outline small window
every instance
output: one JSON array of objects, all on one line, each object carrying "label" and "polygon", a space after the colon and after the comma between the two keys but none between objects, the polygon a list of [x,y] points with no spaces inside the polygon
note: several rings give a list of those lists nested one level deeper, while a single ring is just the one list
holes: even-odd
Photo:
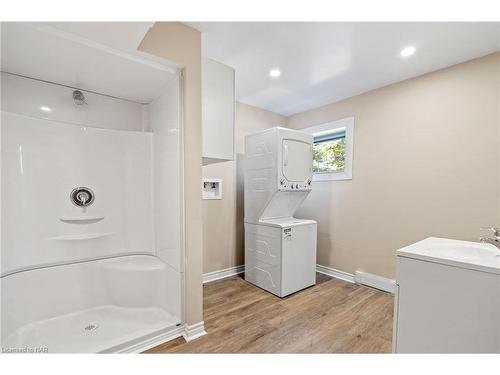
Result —
[{"label": "small window", "polygon": [[341,130],[341,131],[321,136],[314,137],[313,154],[313,173],[337,173],[345,171],[345,130]]},{"label": "small window", "polygon": [[354,117],[344,119],[303,129],[302,130],[312,134],[314,139],[313,152],[313,181],[343,180],[352,178],[352,161],[353,133]]}]

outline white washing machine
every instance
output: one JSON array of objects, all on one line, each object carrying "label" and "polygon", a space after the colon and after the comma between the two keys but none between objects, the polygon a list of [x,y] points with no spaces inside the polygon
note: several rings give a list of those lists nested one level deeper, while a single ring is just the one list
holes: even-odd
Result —
[{"label": "white washing machine", "polygon": [[276,127],[246,137],[245,144],[245,279],[251,283],[281,297],[283,297],[315,284],[317,224],[312,220],[295,219],[293,215],[311,190],[312,176],[312,135],[284,128]]}]

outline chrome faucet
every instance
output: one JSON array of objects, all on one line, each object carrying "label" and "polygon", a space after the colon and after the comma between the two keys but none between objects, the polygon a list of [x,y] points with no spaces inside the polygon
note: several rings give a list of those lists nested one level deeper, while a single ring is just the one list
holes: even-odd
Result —
[{"label": "chrome faucet", "polygon": [[480,242],[493,244],[495,246],[500,249],[500,228],[498,227],[489,227],[487,228],[480,228],[480,230],[489,231],[493,232],[493,237],[480,237]]}]

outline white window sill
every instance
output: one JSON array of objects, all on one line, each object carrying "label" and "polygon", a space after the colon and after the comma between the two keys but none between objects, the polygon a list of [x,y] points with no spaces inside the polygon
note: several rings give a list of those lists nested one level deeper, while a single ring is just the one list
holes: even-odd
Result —
[{"label": "white window sill", "polygon": [[344,172],[335,172],[333,173],[319,173],[313,174],[313,182],[333,181],[344,180],[350,180],[352,179],[352,175],[348,173]]}]

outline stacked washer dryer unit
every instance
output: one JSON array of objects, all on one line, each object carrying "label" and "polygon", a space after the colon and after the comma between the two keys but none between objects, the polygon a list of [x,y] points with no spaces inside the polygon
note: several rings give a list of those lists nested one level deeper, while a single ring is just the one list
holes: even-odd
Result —
[{"label": "stacked washer dryer unit", "polygon": [[245,212],[245,279],[251,283],[276,295],[283,297],[315,284],[316,252],[316,242],[317,226],[315,221],[293,218],[294,214],[311,190],[312,174],[312,146],[313,140],[310,134],[279,127],[275,127],[246,137],[245,142]]}]

